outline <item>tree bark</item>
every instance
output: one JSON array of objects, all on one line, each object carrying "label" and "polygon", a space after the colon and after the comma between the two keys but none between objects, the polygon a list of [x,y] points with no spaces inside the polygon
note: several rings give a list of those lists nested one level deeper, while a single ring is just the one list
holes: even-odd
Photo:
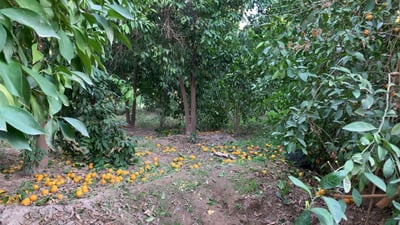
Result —
[{"label": "tree bark", "polygon": [[197,128],[196,102],[196,78],[194,73],[192,73],[191,78],[191,90],[190,95],[191,93],[191,99],[190,104],[191,102],[190,119],[191,119],[190,124],[191,122],[189,133],[190,135],[194,134]]},{"label": "tree bark", "polygon": [[184,83],[184,79],[183,76],[180,76],[179,79],[179,84],[181,92],[183,105],[184,106],[185,122],[185,135],[188,135],[191,129],[190,127],[191,125],[191,121],[189,107],[188,101],[187,94]]},{"label": "tree bark", "polygon": [[240,110],[238,105],[236,104],[235,108],[234,123],[234,134],[235,136],[239,135],[240,131]]}]

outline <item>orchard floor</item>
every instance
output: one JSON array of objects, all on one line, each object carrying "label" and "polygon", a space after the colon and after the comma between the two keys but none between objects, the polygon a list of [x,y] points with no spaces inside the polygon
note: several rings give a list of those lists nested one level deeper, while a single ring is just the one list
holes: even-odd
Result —
[{"label": "orchard floor", "polygon": [[[230,162],[224,158],[211,153],[212,146],[219,152],[218,146],[225,146],[233,152],[232,147],[237,141],[223,132],[199,133],[197,144],[192,143],[183,134],[157,138],[153,132],[142,130],[130,133],[138,139],[136,150],[139,160],[137,164],[128,170],[130,174],[123,177],[122,181],[118,183],[101,185],[99,181],[102,174],[109,172],[114,175],[118,171],[97,171],[97,177],[92,179],[93,184],[89,185],[89,192],[78,198],[74,196],[82,181],[77,183],[67,179],[65,184],[58,186],[57,192],[46,196],[41,195],[39,191],[46,188],[42,182],[37,183],[34,176],[22,176],[21,173],[0,174],[0,197],[11,196],[21,190],[30,189],[34,183],[40,186],[40,190],[32,192],[40,197],[31,206],[22,206],[17,202],[9,204],[0,204],[0,225],[23,224],[66,224],[70,225],[85,224],[105,224],[109,225],[130,224],[152,224],[181,225],[204,224],[208,225],[265,224],[293,224],[297,215],[301,212],[307,198],[306,194],[291,184],[287,178],[291,173],[298,174],[299,170],[290,168],[281,161],[282,157],[277,148],[262,146],[258,149],[267,154],[274,154],[277,158],[266,161],[255,159]],[[79,164],[70,163],[58,157],[53,157],[47,172],[50,178],[59,175],[63,180],[69,171],[73,171],[76,176],[80,175],[83,177],[90,172],[87,166],[79,168]],[[348,220],[340,224],[364,224],[367,216],[366,207],[358,208],[350,205],[347,214]],[[18,164],[17,151],[10,149],[0,149],[0,165],[3,169]],[[390,211],[373,208],[369,221],[371,225],[383,224],[384,219],[390,216]],[[170,163],[182,160],[182,168],[172,169]],[[150,170],[141,172],[139,167],[143,167],[145,161],[150,162]],[[135,181],[131,182],[129,176],[135,171],[140,172]],[[305,180],[312,174],[306,171],[300,171],[305,175],[299,178]],[[158,157],[158,167],[154,166],[153,157]],[[57,199],[55,193],[64,194],[61,200]],[[312,224],[318,224],[315,218]]]}]

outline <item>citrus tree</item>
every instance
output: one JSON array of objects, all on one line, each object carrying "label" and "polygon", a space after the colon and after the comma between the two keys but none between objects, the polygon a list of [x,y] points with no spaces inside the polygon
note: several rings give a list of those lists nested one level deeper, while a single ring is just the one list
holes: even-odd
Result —
[{"label": "citrus tree", "polygon": [[69,101],[65,94],[66,91],[76,85],[84,87],[91,85],[94,68],[104,69],[101,58],[105,53],[103,46],[110,44],[117,38],[127,40],[117,24],[121,21],[134,19],[133,15],[128,9],[133,7],[132,3],[127,1],[117,4],[111,1],[65,1],[43,0],[39,1],[8,0],[0,2],[0,127],[1,137],[14,147],[20,149],[36,149],[36,141],[42,149],[53,144],[52,138],[59,129],[63,133],[74,128],[86,136],[89,136],[84,124],[75,118],[57,116],[62,107],[69,105]]},{"label": "citrus tree", "polygon": [[[276,1],[260,1],[256,24],[258,28],[265,31],[259,34],[265,39],[259,43],[260,57],[260,64],[267,77],[265,85],[279,87],[287,91],[280,97],[289,99],[287,107],[288,113],[283,116],[282,131],[275,134],[282,138],[289,152],[302,151],[317,168],[329,174],[319,180],[319,188],[342,192],[342,196],[351,195],[356,204],[360,205],[363,199],[360,194],[369,183],[383,191],[390,197],[396,194],[398,183],[400,164],[398,160],[399,152],[398,115],[398,77],[400,64],[399,51],[399,4],[392,1],[302,1],[298,0]],[[324,196],[322,197],[329,210],[313,206],[314,199],[313,189],[291,176],[292,181],[310,194],[311,204],[306,204],[306,210],[299,219],[299,224],[310,223],[310,213],[316,214],[322,224],[335,224],[346,218],[344,198],[339,200]]]}]

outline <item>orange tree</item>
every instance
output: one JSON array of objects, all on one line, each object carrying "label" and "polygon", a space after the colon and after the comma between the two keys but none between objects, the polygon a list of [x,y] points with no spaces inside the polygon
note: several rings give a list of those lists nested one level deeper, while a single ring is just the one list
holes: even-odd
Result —
[{"label": "orange tree", "polygon": [[87,87],[92,84],[93,71],[97,68],[104,69],[101,58],[105,53],[103,46],[112,43],[115,38],[125,38],[117,24],[121,21],[134,19],[133,15],[128,9],[134,6],[128,1],[122,1],[123,5],[108,1],[85,0],[81,1],[63,1],[45,0],[37,1],[7,0],[0,3],[0,138],[4,139],[14,147],[20,149],[37,150],[36,142],[41,149],[52,145],[55,133],[60,130],[64,135],[66,130],[76,129],[86,136],[89,135],[83,123],[76,119],[58,114],[63,106],[68,106],[70,102],[66,94],[68,90],[75,86]]},{"label": "orange tree", "polygon": [[[360,192],[364,190],[367,184],[372,184],[383,191],[390,197],[395,195],[400,181],[399,177],[400,167],[399,131],[400,125],[397,118],[399,108],[398,93],[400,60],[399,27],[400,18],[399,3],[390,1],[359,0],[343,1],[323,1],[288,0],[284,1],[258,1],[259,13],[254,27],[264,32],[258,33],[263,40],[258,46],[262,69],[266,76],[264,85],[278,90],[286,90],[279,97],[290,100],[286,106],[289,113],[283,117],[282,130],[276,134],[282,138],[288,151],[303,151],[310,161],[328,174],[318,181],[321,189],[332,189],[345,193],[351,193],[356,204],[360,205],[362,201]],[[345,201],[323,196],[328,209],[313,206],[315,198],[310,188],[295,177],[290,177],[293,182],[308,192],[312,203],[306,205],[306,209],[299,219],[298,224],[309,224],[311,213],[315,213],[322,224],[336,224],[345,218]],[[393,201],[396,210],[395,217],[400,208],[397,202]]]}]

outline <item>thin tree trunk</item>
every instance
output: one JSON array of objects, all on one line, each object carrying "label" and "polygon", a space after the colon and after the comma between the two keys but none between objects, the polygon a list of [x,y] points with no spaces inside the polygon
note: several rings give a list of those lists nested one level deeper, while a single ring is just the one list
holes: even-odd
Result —
[{"label": "thin tree trunk", "polygon": [[131,124],[130,117],[131,119],[130,115],[129,102],[127,99],[125,102],[125,110],[126,122],[129,124]]},{"label": "thin tree trunk", "polygon": [[131,113],[130,118],[130,125],[134,127],[135,127],[136,120],[137,102],[137,89],[139,76],[138,71],[139,73],[139,66],[136,66],[134,72],[134,77],[132,86],[133,88],[133,100]]},{"label": "thin tree trunk", "polygon": [[190,117],[191,121],[190,122],[191,124],[189,134],[192,135],[196,132],[197,127],[196,102],[196,78],[194,74],[195,73],[192,73],[191,78],[191,103],[191,108],[190,113],[191,113]]},{"label": "thin tree trunk", "polygon": [[238,105],[236,105],[235,108],[234,123],[234,134],[235,136],[239,135],[240,131],[240,110]]},{"label": "thin tree trunk", "polygon": [[190,129],[191,123],[191,121],[189,107],[187,95],[186,89],[185,88],[183,76],[180,76],[179,78],[179,82],[182,98],[184,108],[185,120],[185,135],[187,135],[190,133],[191,127]]}]

